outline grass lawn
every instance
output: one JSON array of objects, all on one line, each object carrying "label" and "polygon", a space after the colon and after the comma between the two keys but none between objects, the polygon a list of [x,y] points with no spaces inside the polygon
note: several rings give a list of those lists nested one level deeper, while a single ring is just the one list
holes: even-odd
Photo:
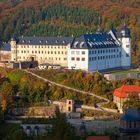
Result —
[{"label": "grass lawn", "polygon": [[140,71],[136,70],[125,70],[121,71],[114,72],[111,74],[127,74],[132,73],[130,74],[135,73],[140,73]]}]

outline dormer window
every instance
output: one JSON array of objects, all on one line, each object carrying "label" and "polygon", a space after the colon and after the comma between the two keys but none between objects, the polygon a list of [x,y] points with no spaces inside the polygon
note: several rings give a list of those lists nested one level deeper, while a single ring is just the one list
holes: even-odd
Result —
[{"label": "dormer window", "polygon": [[23,43],[26,41],[22,40]]},{"label": "dormer window", "polygon": [[41,39],[39,42],[42,43]]},{"label": "dormer window", "polygon": [[58,43],[58,40],[56,40],[56,43]]},{"label": "dormer window", "polygon": [[78,46],[79,42],[78,41],[74,43],[74,47],[76,48]]},{"label": "dormer window", "polygon": [[65,41],[63,39],[63,44],[65,44]]},{"label": "dormer window", "polygon": [[81,48],[83,48],[85,44],[85,42],[81,42],[80,47]]},{"label": "dormer window", "polygon": [[46,42],[47,43],[48,43],[47,39]]}]

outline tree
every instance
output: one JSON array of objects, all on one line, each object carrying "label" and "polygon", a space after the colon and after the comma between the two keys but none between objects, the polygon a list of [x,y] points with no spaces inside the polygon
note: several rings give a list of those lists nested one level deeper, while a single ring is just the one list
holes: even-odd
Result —
[{"label": "tree", "polygon": [[19,139],[22,140],[26,140],[27,138],[26,139],[26,135],[21,129],[17,129],[19,130],[15,130],[12,134],[11,132],[8,136],[7,134],[6,140],[15,140]]},{"label": "tree", "polygon": [[127,108],[140,108],[140,103],[139,99],[138,94],[135,93],[130,95],[128,100],[124,102],[123,106],[123,110],[125,110]]},{"label": "tree", "polygon": [[1,124],[4,119],[4,113],[0,107],[0,122]]},{"label": "tree", "polygon": [[54,120],[52,125],[53,125],[52,131],[49,137],[49,140],[74,140],[75,138],[75,134],[74,130],[71,125],[67,122],[66,116],[65,114],[61,114],[58,109],[56,112],[56,116]]}]

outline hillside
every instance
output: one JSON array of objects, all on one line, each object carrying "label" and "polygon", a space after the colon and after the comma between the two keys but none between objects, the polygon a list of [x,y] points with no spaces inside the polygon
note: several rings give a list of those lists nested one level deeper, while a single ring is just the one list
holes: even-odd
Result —
[{"label": "hillside", "polygon": [[101,1],[93,0],[52,0],[2,0],[0,3],[0,36],[3,41],[7,41],[14,35],[21,35],[52,36],[72,36],[70,35],[78,36],[84,33],[92,33],[96,31],[99,23],[99,15],[102,21],[101,27],[107,32],[114,24],[119,30],[125,21],[132,30],[133,48],[134,51],[133,56],[133,63],[139,63],[140,45],[140,28],[139,24],[140,20],[140,4],[139,0],[99,0]]}]

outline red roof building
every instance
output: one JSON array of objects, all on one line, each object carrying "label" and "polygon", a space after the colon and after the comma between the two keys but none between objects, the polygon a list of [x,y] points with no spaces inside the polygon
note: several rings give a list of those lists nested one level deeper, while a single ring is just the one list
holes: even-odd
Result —
[{"label": "red roof building", "polygon": [[90,136],[85,140],[110,140],[112,139],[108,136]]},{"label": "red roof building", "polygon": [[137,94],[140,98],[140,87],[139,87],[135,85],[124,85],[114,91],[113,95],[114,99],[114,101],[117,105],[119,110],[120,110],[121,113],[122,111],[123,103],[127,100],[129,99],[130,94]]}]

